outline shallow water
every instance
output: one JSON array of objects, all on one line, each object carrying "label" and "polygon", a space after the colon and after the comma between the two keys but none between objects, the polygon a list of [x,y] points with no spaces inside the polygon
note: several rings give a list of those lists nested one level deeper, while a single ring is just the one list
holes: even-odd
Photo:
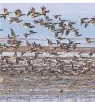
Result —
[{"label": "shallow water", "polygon": [[[59,78],[57,78],[53,76],[51,78],[46,76],[42,77],[38,76],[31,76],[26,74],[26,75],[18,77],[13,77],[7,76],[5,77],[3,76],[5,80],[4,81],[3,83],[0,83],[0,102],[95,102],[95,76],[75,76],[63,76]],[[76,83],[76,85],[73,84]],[[62,89],[62,93],[61,91]]]}]

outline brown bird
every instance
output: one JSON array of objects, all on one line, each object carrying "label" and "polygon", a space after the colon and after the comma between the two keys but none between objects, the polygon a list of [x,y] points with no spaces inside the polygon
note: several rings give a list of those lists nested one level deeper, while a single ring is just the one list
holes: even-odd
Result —
[{"label": "brown bird", "polygon": [[85,23],[85,20],[89,19],[87,18],[82,18],[80,19],[81,21],[81,25]]},{"label": "brown bird", "polygon": [[6,16],[10,14],[11,13],[13,12],[8,12],[8,9],[4,8],[3,10],[3,14],[0,14],[0,18],[2,18],[6,19]]},{"label": "brown bird", "polygon": [[35,27],[30,24],[32,23],[26,23],[22,24],[22,26],[28,29],[34,28]]},{"label": "brown bird", "polygon": [[35,14],[35,8],[32,7],[30,10],[29,12],[28,10],[27,16],[29,16],[31,14]]},{"label": "brown bird", "polygon": [[23,21],[24,20],[19,20],[19,18],[17,17],[10,17],[9,20],[10,24],[13,22],[19,23]]},{"label": "brown bird", "polygon": [[41,8],[41,12],[45,17],[47,12],[48,14],[50,11],[45,9],[47,8],[43,6]]},{"label": "brown bird", "polygon": [[48,45],[51,45],[56,43],[52,43],[52,41],[50,39],[46,38],[48,41]]},{"label": "brown bird", "polygon": [[90,22],[89,20],[88,22],[84,22],[85,24],[85,29],[87,27]]},{"label": "brown bird", "polygon": [[8,12],[8,9],[4,8],[3,11],[4,9],[4,14],[7,15],[8,15],[13,12]]},{"label": "brown bird", "polygon": [[11,27],[11,37],[15,38],[16,37],[20,35],[16,35],[12,28]]},{"label": "brown bird", "polygon": [[86,38],[86,42],[89,43],[91,43],[91,41],[92,43],[91,38]]},{"label": "brown bird", "polygon": [[25,15],[27,14],[22,14],[22,11],[20,9],[16,9],[18,10],[15,10],[15,15],[16,17],[20,17]]}]

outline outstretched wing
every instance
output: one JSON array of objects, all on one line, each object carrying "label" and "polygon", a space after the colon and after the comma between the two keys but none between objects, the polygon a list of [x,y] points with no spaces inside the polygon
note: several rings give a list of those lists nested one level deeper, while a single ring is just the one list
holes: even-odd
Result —
[{"label": "outstretched wing", "polygon": [[14,33],[13,29],[11,29],[11,36],[14,36],[15,38],[15,31]]}]

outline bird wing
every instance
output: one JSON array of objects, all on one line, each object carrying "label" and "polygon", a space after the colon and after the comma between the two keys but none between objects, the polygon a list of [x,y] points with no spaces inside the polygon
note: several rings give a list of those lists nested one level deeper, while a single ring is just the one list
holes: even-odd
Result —
[{"label": "bird wing", "polygon": [[15,31],[14,33],[13,29],[11,29],[11,36],[15,36]]},{"label": "bird wing", "polygon": [[31,13],[35,13],[35,10],[32,6]]}]

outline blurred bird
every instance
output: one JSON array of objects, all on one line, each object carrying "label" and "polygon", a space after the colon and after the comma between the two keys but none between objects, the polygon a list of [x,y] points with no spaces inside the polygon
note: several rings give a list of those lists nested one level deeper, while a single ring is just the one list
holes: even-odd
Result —
[{"label": "blurred bird", "polygon": [[15,10],[15,15],[16,17],[20,17],[25,15],[27,14],[22,14],[22,11],[20,9],[16,9],[18,10]]},{"label": "blurred bird", "polygon": [[80,19],[81,25],[85,23],[85,20],[89,19],[87,18],[82,18]]},{"label": "blurred bird", "polygon": [[91,38],[86,38],[86,42],[89,43],[91,43],[91,41],[92,43]]},{"label": "blurred bird", "polygon": [[27,16],[29,16],[31,14],[35,14],[35,8],[32,7],[30,10],[29,12],[28,10]]},{"label": "blurred bird", "polygon": [[67,38],[57,37],[58,40],[62,40]]},{"label": "blurred bird", "polygon": [[8,12],[8,9],[4,8],[3,10],[3,14],[0,14],[0,18],[2,18],[6,19],[6,16],[10,14],[11,13],[13,12]]},{"label": "blurred bird", "polygon": [[71,29],[66,29],[66,31],[65,35],[67,36],[70,32]]},{"label": "blurred bird", "polygon": [[19,23],[23,21],[24,20],[19,20],[19,18],[17,17],[10,17],[9,20],[10,24],[13,22]]},{"label": "blurred bird", "polygon": [[38,33],[32,30],[29,30],[29,32],[27,33],[31,34]]},{"label": "blurred bird", "polygon": [[34,28],[35,27],[30,24],[32,23],[26,23],[22,24],[22,26],[28,29]]},{"label": "blurred bird", "polygon": [[57,43],[52,43],[52,41],[50,39],[46,38],[48,42],[48,45],[56,44]]},{"label": "blurred bird", "polygon": [[54,15],[52,16],[56,19],[62,15]]},{"label": "blurred bird", "polygon": [[51,11],[45,9],[47,8],[43,6],[41,8],[41,13],[45,16],[47,16],[45,15]]},{"label": "blurred bird", "polygon": [[49,16],[45,16],[45,20],[48,21],[52,21],[54,19],[50,19]]},{"label": "blurred bird", "polygon": [[88,25],[89,25],[90,21],[86,22],[84,22],[85,26],[86,29]]}]

